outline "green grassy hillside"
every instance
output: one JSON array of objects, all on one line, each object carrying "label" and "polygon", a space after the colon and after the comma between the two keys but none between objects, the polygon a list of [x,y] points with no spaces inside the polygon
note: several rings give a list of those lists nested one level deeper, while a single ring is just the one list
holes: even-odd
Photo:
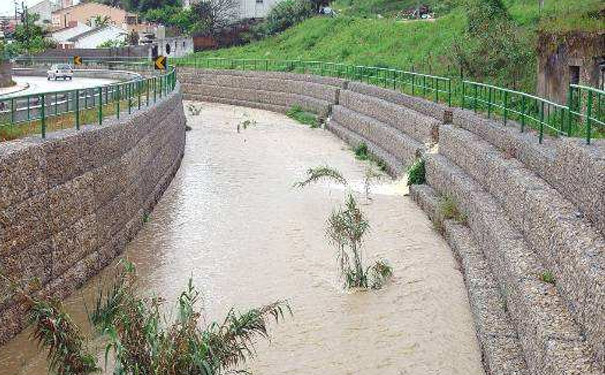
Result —
[{"label": "green grassy hillside", "polygon": [[[364,65],[410,69],[432,74],[455,76],[459,75],[459,69],[452,52],[452,44],[463,36],[467,26],[466,13],[463,5],[455,5],[458,0],[433,2],[441,4],[444,14],[433,21],[405,21],[398,18],[398,9],[408,9],[418,2],[413,0],[337,0],[332,5],[341,15],[335,18],[317,17],[308,20],[278,35],[240,47],[198,53],[199,56],[207,57],[295,59],[334,61]],[[534,61],[537,41],[537,31],[564,32],[571,30],[580,30],[590,32],[603,30],[605,7],[603,0],[545,0],[545,8],[539,11],[537,1],[521,0],[504,0],[512,21],[522,36],[514,47],[532,54]],[[499,76],[481,77],[476,79],[494,82],[504,85],[513,85],[526,91],[534,91],[536,66],[527,66],[522,69],[518,77]],[[424,0],[423,4],[432,2]]]}]

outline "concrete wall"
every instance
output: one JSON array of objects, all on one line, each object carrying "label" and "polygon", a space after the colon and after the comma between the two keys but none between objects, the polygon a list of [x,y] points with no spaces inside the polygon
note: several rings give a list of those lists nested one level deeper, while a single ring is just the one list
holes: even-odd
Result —
[{"label": "concrete wall", "polygon": [[[42,293],[64,298],[106,265],[125,248],[126,244],[142,226],[144,214],[150,212],[178,169],[184,151],[186,122],[182,106],[180,85],[176,90],[153,106],[130,115],[123,114],[120,120],[107,119],[102,126],[86,125],[79,131],[67,130],[49,134],[46,140],[34,137],[0,144],[0,266],[3,272],[20,282],[20,286],[31,294]],[[0,345],[23,328],[24,312],[5,283],[0,283]],[[39,286],[26,280],[40,280]]]},{"label": "concrete wall", "polygon": [[9,61],[0,61],[0,88],[3,87],[13,86],[12,75],[12,63]]}]

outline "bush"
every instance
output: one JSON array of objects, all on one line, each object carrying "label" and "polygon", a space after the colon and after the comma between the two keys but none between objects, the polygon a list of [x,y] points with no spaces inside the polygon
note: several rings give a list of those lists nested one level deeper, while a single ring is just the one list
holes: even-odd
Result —
[{"label": "bush", "polygon": [[296,105],[292,107],[287,111],[287,116],[303,124],[310,125],[311,128],[319,128],[319,122],[317,116],[311,113],[305,111],[299,106]]},{"label": "bush", "polygon": [[412,164],[408,170],[408,177],[407,186],[425,184],[425,162],[423,159],[419,159],[413,164]]},{"label": "bush", "polygon": [[312,2],[308,0],[286,0],[276,5],[268,14],[265,21],[265,32],[269,35],[273,35],[283,31],[311,17],[315,14],[315,8]]}]

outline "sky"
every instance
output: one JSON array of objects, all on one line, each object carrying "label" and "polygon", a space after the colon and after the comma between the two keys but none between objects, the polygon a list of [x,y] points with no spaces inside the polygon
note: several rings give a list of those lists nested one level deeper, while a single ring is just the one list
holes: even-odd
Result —
[{"label": "sky", "polygon": [[[9,15],[14,15],[14,0],[0,0],[0,15],[4,16]],[[19,10],[21,7],[21,2],[24,1],[27,6],[31,6],[36,4],[42,0],[18,0],[19,4]],[[74,4],[78,3],[80,1],[74,1]]]}]

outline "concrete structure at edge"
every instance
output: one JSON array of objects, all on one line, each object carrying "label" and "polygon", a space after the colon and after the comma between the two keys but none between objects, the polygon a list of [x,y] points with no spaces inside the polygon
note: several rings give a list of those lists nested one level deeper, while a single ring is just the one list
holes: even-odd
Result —
[{"label": "concrete structure at edge", "polygon": [[538,96],[543,97],[560,104],[566,104],[569,84],[576,84],[605,89],[605,31],[591,33],[575,32],[563,34],[552,34],[545,32],[540,33],[538,47],[538,69],[537,92]]},{"label": "concrete structure at edge", "polygon": [[[186,120],[183,108],[180,87],[177,83],[176,89],[155,103],[132,114],[123,113],[119,118],[106,119],[102,125],[83,125],[80,130],[68,129],[51,133],[42,141],[39,135],[0,144],[0,207],[3,229],[0,233],[0,266],[10,277],[24,282],[19,286],[29,293],[44,293],[62,299],[69,295],[124,251],[126,243],[131,240],[142,226],[144,215],[150,213],[178,169],[184,153]],[[5,283],[0,283],[0,344],[4,343],[24,328],[26,314],[12,288]],[[28,281],[34,277],[41,281],[36,286]]]}]

